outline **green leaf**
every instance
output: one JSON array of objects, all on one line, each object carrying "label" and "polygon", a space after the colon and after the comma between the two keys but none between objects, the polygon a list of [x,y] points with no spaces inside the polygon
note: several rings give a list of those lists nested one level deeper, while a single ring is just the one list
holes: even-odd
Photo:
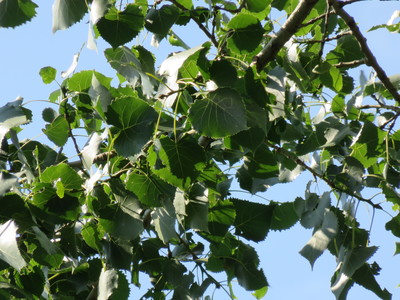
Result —
[{"label": "green leaf", "polygon": [[232,35],[228,39],[228,48],[234,52],[241,54],[247,54],[252,53],[259,47],[265,31],[258,19],[250,14],[244,13],[242,12],[233,17],[229,22],[227,26],[233,31]]},{"label": "green leaf", "polygon": [[[391,94],[383,84],[381,81],[378,81],[366,84],[364,91],[364,96],[368,96],[377,93],[381,94],[384,97],[388,99],[392,99],[393,97]],[[396,75],[389,76],[389,79],[397,90],[399,90],[400,88],[400,74],[394,74]]]},{"label": "green leaf", "polygon": [[116,138],[114,144],[116,151],[121,155],[125,157],[133,156],[139,153],[144,145],[148,142],[153,132],[153,127],[157,117],[157,113],[147,103],[140,99],[135,97],[118,98],[109,106],[106,115],[108,123],[115,126]]},{"label": "green leaf", "polygon": [[152,215],[154,223],[155,229],[159,238],[166,244],[172,239],[176,239],[178,237],[175,228],[176,217],[175,216],[175,210],[173,204],[169,201],[165,201],[163,207],[156,208]]},{"label": "green leaf", "polygon": [[178,19],[179,15],[179,10],[176,6],[168,5],[164,5],[159,9],[154,8],[149,10],[145,20],[145,25],[146,29],[155,34],[165,37],[174,23]]},{"label": "green leaf", "polygon": [[0,197],[3,197],[5,193],[6,193],[14,186],[18,183],[18,177],[15,176],[15,175],[3,172],[0,172]]},{"label": "green leaf", "polygon": [[237,73],[236,69],[228,60],[222,59],[223,60],[218,60],[214,61],[210,67],[210,79],[214,81],[217,85],[219,87],[227,87],[225,86],[235,87],[235,84],[237,80]]},{"label": "green leaf", "polygon": [[314,73],[318,74],[318,78],[320,79],[321,83],[336,92],[340,92],[342,90],[343,86],[343,78],[341,73],[339,69],[333,66],[327,62],[323,62],[314,68],[313,71]]},{"label": "green leaf", "polygon": [[247,129],[246,110],[240,95],[236,90],[228,88],[220,88],[214,91],[209,92],[206,98],[197,100],[191,107],[189,113],[189,117],[192,123],[193,127],[203,135],[215,138],[233,135],[243,130]]},{"label": "green leaf", "polygon": [[386,230],[390,230],[394,236],[400,237],[400,214],[398,214],[398,215],[394,217],[389,221],[387,222],[385,226]]},{"label": "green leaf", "polygon": [[48,138],[51,141],[55,144],[60,147],[64,146],[68,139],[69,135],[69,127],[68,122],[65,117],[64,115],[60,115],[54,119],[51,123],[46,125],[44,130],[43,128],[42,130]]},{"label": "green leaf", "polygon": [[138,5],[134,4],[128,4],[124,11],[118,11],[113,5],[109,10],[97,23],[96,26],[101,36],[114,48],[124,44],[132,40],[136,36],[137,36],[142,29],[144,25],[144,16],[141,9]]},{"label": "green leaf", "polygon": [[200,170],[204,167],[205,159],[204,151],[193,138],[187,135],[176,142],[167,137],[163,137],[155,141],[149,152],[148,160],[156,175],[157,175],[166,181],[183,189],[191,183],[198,175]]},{"label": "green leaf", "polygon": [[152,207],[157,207],[162,205],[163,201],[168,199],[170,197],[173,190],[171,186],[157,178],[157,177],[151,174],[139,173],[130,173],[126,180],[126,188],[134,193],[138,197],[139,201],[147,206]]},{"label": "green leaf", "polygon": [[351,62],[357,60],[363,59],[364,55],[356,38],[352,35],[346,35],[341,37],[337,41],[337,45],[335,49],[329,52],[326,56],[326,60],[332,65],[345,62]]},{"label": "green leaf", "polygon": [[38,241],[43,249],[46,253],[47,258],[45,258],[46,260],[51,261],[53,266],[59,266],[61,263],[64,256],[64,253],[52,242],[50,240],[37,226],[33,226],[32,229],[35,234],[35,236]]},{"label": "green leaf", "polygon": [[264,10],[270,3],[272,1],[260,0],[247,0],[245,4],[245,7],[251,12],[260,12]]},{"label": "green leaf", "polygon": [[10,220],[0,226],[0,259],[6,262],[11,266],[19,271],[27,265],[21,254],[18,247],[16,237],[17,239],[17,226],[13,220]]},{"label": "green leaf", "polygon": [[253,293],[251,294],[258,300],[264,298],[267,293],[268,289],[268,286],[266,286],[257,290]]},{"label": "green leaf", "polygon": [[27,0],[2,0],[0,3],[0,27],[9,27],[13,28],[23,24],[32,19],[36,15],[36,11],[37,5],[33,1]]},{"label": "green leaf", "polygon": [[48,84],[54,81],[56,77],[56,73],[57,71],[53,67],[47,66],[49,67],[44,67],[40,69],[39,74],[41,76],[42,80],[45,84]]},{"label": "green leaf", "polygon": [[275,205],[265,205],[257,203],[236,199],[231,199],[231,200],[235,207],[236,211],[236,216],[234,224],[236,228],[236,234],[240,235],[247,239],[257,242],[264,240],[270,228],[272,217],[273,212]]},{"label": "green leaf", "polygon": [[88,8],[85,0],[55,0],[52,9],[53,18],[53,22],[52,29],[53,33],[57,31],[57,30],[61,30],[66,29],[72,25],[80,21],[87,12]]},{"label": "green leaf", "polygon": [[324,192],[321,197],[317,197],[313,193],[306,201],[306,207],[304,212],[302,213],[300,223],[306,228],[312,228],[318,226],[323,222],[326,208],[329,206],[331,201],[329,192]]},{"label": "green leaf", "polygon": [[104,232],[99,225],[98,227],[94,222],[89,222],[91,223],[86,223],[83,227],[81,231],[82,237],[83,239],[86,243],[88,245],[94,249],[100,251],[101,248],[102,250],[102,246],[101,241],[104,235]]},{"label": "green leaf", "polygon": [[273,213],[271,222],[270,227],[271,230],[279,230],[279,231],[288,229],[295,225],[299,219],[295,211],[294,204],[293,202],[286,202],[275,206]]},{"label": "green leaf", "polygon": [[202,184],[196,182],[191,188],[189,195],[190,200],[186,207],[186,213],[187,215],[185,223],[194,230],[208,231],[208,189]]},{"label": "green leaf", "polygon": [[62,163],[55,166],[51,166],[47,168],[43,172],[40,177],[41,181],[47,183],[54,183],[59,180],[61,181],[63,185],[66,190],[71,190],[78,189],[82,188],[83,180],[76,171],[66,164]]},{"label": "green leaf", "polygon": [[8,103],[0,108],[0,141],[2,141],[4,137],[9,131],[11,129],[27,123],[30,121],[21,106],[22,102],[22,98],[21,100],[17,100]]},{"label": "green leaf", "polygon": [[45,108],[42,112],[42,116],[43,120],[49,123],[52,123],[56,118],[59,115],[58,112],[53,109],[49,107],[47,108]]},{"label": "green leaf", "polygon": [[307,243],[300,251],[300,254],[307,259],[310,263],[312,268],[316,260],[327,248],[329,244],[332,240],[337,235],[338,229],[338,222],[336,217],[334,213],[329,211],[324,216],[323,222],[320,228],[315,231],[312,237]]},{"label": "green leaf", "polygon": [[342,252],[339,258],[340,268],[335,282],[332,284],[331,289],[337,299],[340,299],[341,295],[350,279],[357,270],[377,251],[378,247],[357,247],[353,249],[341,249]]},{"label": "green leaf", "polygon": [[234,273],[238,280],[239,284],[247,290],[258,290],[267,287],[268,283],[262,269],[258,269],[259,261],[256,251],[251,246],[240,243],[238,248],[235,252]]},{"label": "green leaf", "polygon": [[105,55],[108,61],[113,68],[126,79],[133,88],[137,88],[136,87],[140,79],[141,84],[141,88],[145,96],[149,97],[153,96],[154,84],[146,73],[149,70],[146,68],[143,69],[142,65],[140,61],[136,56],[129,48],[123,46],[116,49],[105,49]]}]

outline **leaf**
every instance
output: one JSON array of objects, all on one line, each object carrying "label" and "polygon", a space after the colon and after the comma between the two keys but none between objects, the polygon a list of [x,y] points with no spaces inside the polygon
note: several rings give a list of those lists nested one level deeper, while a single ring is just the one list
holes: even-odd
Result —
[{"label": "leaf", "polygon": [[17,226],[13,220],[10,220],[0,226],[0,259],[6,262],[11,266],[19,271],[27,265],[21,254],[18,248],[17,242],[16,237],[17,239]]},{"label": "leaf", "polygon": [[[307,208],[306,209],[303,213],[301,217],[300,223],[306,228],[312,228],[318,226],[323,222],[326,208],[330,205],[330,201],[331,201],[329,192],[324,192],[320,198],[315,200],[317,200],[315,204],[314,203]],[[306,203],[310,203],[311,198],[307,198]]]},{"label": "leaf", "polygon": [[176,6],[168,5],[164,5],[159,9],[154,8],[149,10],[145,20],[145,25],[146,29],[153,33],[162,36],[160,37],[165,37],[174,23],[178,19],[179,15],[179,10]]},{"label": "leaf", "polygon": [[[165,107],[172,107],[173,104],[177,96],[177,93],[170,94],[171,91],[175,91],[179,89],[179,85],[177,82],[180,69],[186,60],[197,53],[203,50],[208,50],[212,44],[208,42],[201,45],[188,50],[183,51],[173,55],[164,60],[161,65],[158,73],[163,77],[163,84],[160,84],[157,94],[158,98],[160,98],[163,103]],[[166,96],[164,95],[169,95],[162,99],[161,96]]]},{"label": "leaf", "polygon": [[196,183],[191,187],[189,195],[189,202],[186,207],[186,213],[187,215],[186,220],[186,224],[191,228],[195,230],[208,231],[208,189],[204,185],[200,183]]},{"label": "leaf", "polygon": [[331,289],[336,297],[336,299],[340,299],[342,293],[346,285],[355,272],[377,251],[378,247],[357,247],[353,249],[342,249],[343,253],[339,259],[339,264],[340,268],[335,282],[332,284]]},{"label": "leaf", "polygon": [[385,224],[385,226],[386,230],[390,230],[394,236],[400,237],[400,214],[398,214],[398,215],[394,217],[389,221]]},{"label": "leaf", "polygon": [[89,222],[91,223],[87,223],[83,226],[81,231],[82,237],[86,244],[96,250],[100,251],[101,248],[102,250],[102,246],[101,241],[104,235],[104,232],[99,225],[98,227],[94,222]]},{"label": "leaf", "polygon": [[300,251],[300,254],[307,259],[310,263],[312,268],[316,260],[327,248],[329,244],[332,240],[337,234],[338,230],[338,222],[336,217],[334,213],[329,210],[324,216],[323,222],[320,228],[315,231],[312,237],[307,243]]},{"label": "leaf", "polygon": [[14,186],[18,183],[18,177],[15,176],[15,175],[3,172],[0,172],[0,197],[2,197]]},{"label": "leaf", "polygon": [[148,142],[153,132],[153,127],[157,117],[157,114],[152,107],[142,100],[136,97],[126,97],[117,99],[109,106],[107,112],[105,113],[108,123],[115,126],[117,135],[114,144],[116,151],[121,155],[125,157],[133,156],[139,153],[144,145]]},{"label": "leaf", "polygon": [[[384,97],[388,99],[392,99],[393,97],[391,94],[383,84],[381,81],[375,81],[373,82],[368,82],[365,86],[364,92],[364,96],[368,96],[377,93],[381,94]],[[396,74],[388,77],[389,79],[397,90],[399,90],[400,88],[400,74]]]},{"label": "leaf", "polygon": [[153,96],[154,85],[147,74],[144,72],[148,72],[147,68],[143,69],[142,64],[136,56],[131,50],[124,46],[114,49],[105,49],[105,55],[108,61],[113,68],[126,79],[133,88],[136,88],[137,84],[140,78],[141,86],[142,90],[145,96],[149,98],[149,97]]},{"label": "leaf", "polygon": [[37,5],[33,1],[27,0],[0,0],[0,27],[5,27],[5,28],[9,27],[13,28],[23,24],[31,20],[36,15],[36,11]]},{"label": "leaf", "polygon": [[175,214],[175,210],[173,204],[169,201],[165,201],[163,207],[156,208],[152,214],[152,218],[154,222],[155,229],[159,238],[160,238],[165,245],[172,239],[176,239],[178,237],[175,228],[175,223],[176,219]]},{"label": "leaf", "polygon": [[233,135],[243,130],[247,129],[246,110],[241,97],[240,94],[233,89],[227,88],[220,88],[215,91],[209,92],[206,98],[197,100],[191,107],[189,113],[189,117],[192,123],[193,127],[203,135],[215,138]]},{"label": "leaf", "polygon": [[296,213],[293,202],[286,202],[275,206],[273,212],[270,227],[271,230],[279,230],[279,231],[288,229],[295,225],[299,219]]},{"label": "leaf", "polygon": [[171,195],[173,188],[163,181],[162,181],[155,176],[151,174],[139,173],[130,173],[126,180],[126,185],[127,189],[131,191],[138,197],[139,201],[147,206],[152,207],[157,207],[162,205],[163,201],[168,199]]},{"label": "leaf", "polygon": [[357,60],[363,59],[364,55],[356,38],[352,35],[346,35],[341,37],[337,40],[337,44],[335,49],[330,51],[326,56],[326,60],[332,65],[345,62],[351,62]]},{"label": "leaf", "polygon": [[108,0],[93,0],[93,1],[90,8],[90,19],[93,25],[97,23],[99,19],[103,17],[107,10]]},{"label": "leaf", "polygon": [[246,8],[251,12],[260,12],[264,10],[272,1],[258,0],[247,0],[245,4]]},{"label": "leaf", "polygon": [[210,79],[214,81],[217,85],[219,87],[235,87],[235,84],[237,80],[237,73],[236,69],[228,60],[222,59],[223,60],[218,60],[214,61],[210,67]]},{"label": "leaf", "polygon": [[116,9],[113,5],[106,14],[97,22],[96,26],[102,38],[105,40],[114,48],[127,43],[137,36],[142,29],[144,25],[144,16],[139,6],[135,4],[128,4],[123,12]]},{"label": "leaf", "polygon": [[257,242],[264,240],[270,228],[272,217],[273,212],[275,205],[265,205],[257,203],[236,199],[230,199],[234,205],[236,210],[236,216],[234,224],[236,228],[236,234],[237,234],[249,240]]},{"label": "leaf", "polygon": [[167,137],[163,137],[155,141],[153,146],[150,148],[148,160],[154,173],[172,185],[176,185],[182,189],[185,187],[190,185],[192,181],[196,179],[205,162],[205,156],[204,151],[193,138],[187,135],[176,142]]},{"label": "leaf", "polygon": [[55,0],[52,7],[53,21],[52,30],[54,34],[56,31],[66,29],[72,25],[80,21],[87,12],[88,10],[87,5],[85,0]]},{"label": "leaf", "polygon": [[100,275],[99,279],[98,288],[98,294],[97,299],[102,300],[106,300],[110,299],[110,298],[118,288],[119,274],[119,273],[116,269],[112,269],[106,270],[103,268]]},{"label": "leaf", "polygon": [[48,84],[54,81],[56,77],[56,73],[57,71],[53,67],[47,66],[49,67],[44,67],[40,69],[39,74],[41,76],[42,80],[45,84]]},{"label": "leaf", "polygon": [[40,177],[41,181],[47,183],[54,183],[59,180],[61,181],[63,185],[66,190],[71,190],[78,189],[82,188],[83,180],[73,168],[64,163],[60,163],[60,164],[46,168]]},{"label": "leaf", "polygon": [[3,141],[4,137],[9,131],[11,129],[27,123],[30,121],[21,106],[22,102],[22,98],[17,100],[10,102],[0,108],[0,141]]},{"label": "leaf", "polygon": [[65,117],[64,115],[60,115],[54,119],[50,124],[46,124],[45,129],[42,129],[42,130],[48,138],[51,141],[58,146],[61,147],[65,145],[69,137],[69,127],[68,122]]},{"label": "leaf", "polygon": [[49,123],[52,123],[56,118],[59,115],[58,112],[53,109],[49,107],[47,108],[45,108],[42,112],[42,116],[43,120]]},{"label": "leaf", "polygon": [[239,54],[247,54],[252,53],[259,47],[265,31],[258,19],[250,14],[245,13],[241,12],[236,15],[231,19],[227,25],[229,29],[233,31],[232,35],[228,39],[228,47],[230,50]]}]

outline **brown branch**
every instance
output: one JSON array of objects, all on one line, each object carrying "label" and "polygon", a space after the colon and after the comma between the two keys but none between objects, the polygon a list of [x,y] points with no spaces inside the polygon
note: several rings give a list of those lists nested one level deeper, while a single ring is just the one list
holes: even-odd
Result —
[{"label": "brown branch", "polygon": [[293,12],[288,18],[281,28],[278,32],[275,38],[272,38],[264,48],[253,59],[252,65],[255,65],[258,71],[261,71],[268,63],[274,59],[279,51],[290,38],[294,35],[301,25],[301,24],[309,14],[311,10],[316,4],[319,0],[301,0]]},{"label": "brown branch", "polygon": [[382,207],[378,204],[373,203],[370,199],[367,199],[351,191],[342,188],[337,186],[333,181],[325,177],[324,175],[317,172],[310,167],[304,162],[295,155],[291,153],[285,149],[278,146],[272,143],[268,142],[268,146],[274,149],[276,152],[293,161],[297,164],[301,166],[312,174],[316,178],[323,180],[331,189],[344,193],[370,205],[374,208],[382,210]]},{"label": "brown branch", "polygon": [[330,6],[331,4],[337,14],[343,19],[350,29],[360,45],[361,49],[366,57],[366,64],[370,66],[374,69],[377,74],[377,76],[385,87],[397,102],[400,103],[400,95],[395,87],[388,77],[385,72],[379,64],[376,58],[367,44],[367,40],[366,39],[361,32],[353,17],[351,17],[343,8],[342,6],[354,1],[339,2],[338,0],[329,0]]}]

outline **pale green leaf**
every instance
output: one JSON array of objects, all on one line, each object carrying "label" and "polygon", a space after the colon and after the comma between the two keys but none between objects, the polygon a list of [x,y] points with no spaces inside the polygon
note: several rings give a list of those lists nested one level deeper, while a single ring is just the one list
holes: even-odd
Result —
[{"label": "pale green leaf", "polygon": [[4,137],[9,131],[12,128],[25,124],[29,121],[27,117],[21,107],[22,102],[22,98],[8,103],[0,108],[0,141],[2,141]]},{"label": "pale green leaf", "polygon": [[336,236],[338,229],[338,222],[336,217],[334,213],[329,210],[324,216],[324,218],[321,227],[317,229],[314,233],[312,237],[302,249],[300,252],[301,255],[307,259],[310,263],[312,268],[316,260],[327,248],[332,239]]},{"label": "pale green leaf", "polygon": [[166,244],[172,239],[177,239],[177,234],[175,230],[176,217],[175,216],[175,210],[173,204],[169,201],[165,201],[163,207],[156,208],[152,214],[152,216],[154,223],[155,229],[159,238]]},{"label": "pale green leaf", "polygon": [[85,0],[55,0],[52,7],[53,22],[52,29],[53,33],[59,30],[67,29],[67,28],[81,20],[88,10],[87,5]]},{"label": "pale green leaf", "polygon": [[14,186],[16,185],[18,181],[18,177],[15,176],[15,175],[3,172],[0,172],[0,197],[1,197],[6,193]]},{"label": "pale green leaf", "polygon": [[100,275],[98,285],[98,292],[97,299],[100,300],[107,300],[111,297],[118,287],[118,279],[119,275],[117,270],[113,269],[106,270],[103,268]]},{"label": "pale green leaf", "polygon": [[17,239],[17,226],[13,220],[10,220],[0,226],[0,259],[6,262],[14,268],[19,271],[27,265],[21,254],[18,247],[16,237]]}]

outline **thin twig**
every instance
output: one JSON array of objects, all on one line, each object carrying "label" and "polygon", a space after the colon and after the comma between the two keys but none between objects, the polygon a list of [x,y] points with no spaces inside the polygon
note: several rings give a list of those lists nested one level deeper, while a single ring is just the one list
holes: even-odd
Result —
[{"label": "thin twig", "polygon": [[397,102],[400,103],[400,95],[395,87],[386,74],[382,67],[378,63],[376,58],[367,44],[367,40],[366,39],[361,32],[353,17],[348,14],[343,8],[344,5],[348,4],[353,1],[340,2],[336,0],[329,0],[329,2],[335,10],[336,14],[340,16],[345,22],[350,29],[360,45],[361,49],[365,56],[367,61],[366,63],[374,69],[377,75],[377,76],[385,87]]},{"label": "thin twig", "polygon": [[351,33],[351,31],[345,31],[347,32],[343,32],[331,37],[326,37],[321,40],[307,39],[296,39],[295,42],[300,43],[305,43],[309,44],[316,43],[323,43],[331,41],[336,40],[344,36],[352,34]]},{"label": "thin twig", "polygon": [[295,155],[291,153],[285,149],[278,146],[274,144],[269,142],[268,145],[269,147],[273,148],[276,152],[293,161],[297,164],[301,166],[312,174],[313,176],[322,180],[330,187],[334,190],[344,193],[370,205],[374,208],[377,209],[383,210],[383,208],[378,204],[373,203],[370,199],[363,198],[362,196],[358,195],[353,192],[339,187],[332,181],[324,176],[324,175],[317,172],[310,167],[304,162]]},{"label": "thin twig", "polygon": [[320,20],[326,18],[326,14],[330,15],[335,13],[333,12],[335,11],[331,10],[328,12],[323,14],[308,21],[300,25],[299,27],[305,27],[311,25]]},{"label": "thin twig", "polygon": [[301,25],[302,22],[304,21],[318,1],[319,0],[301,0],[293,12],[288,18],[276,35],[276,37],[271,39],[265,47],[254,57],[251,65],[255,65],[258,71],[261,71],[270,61],[274,60],[277,54],[282,48],[285,44],[296,32]]},{"label": "thin twig", "polygon": [[360,65],[362,65],[366,63],[366,60],[364,59],[359,59],[361,60],[356,60],[348,62],[341,62],[333,65],[334,67],[339,68],[347,68],[356,67]]}]

